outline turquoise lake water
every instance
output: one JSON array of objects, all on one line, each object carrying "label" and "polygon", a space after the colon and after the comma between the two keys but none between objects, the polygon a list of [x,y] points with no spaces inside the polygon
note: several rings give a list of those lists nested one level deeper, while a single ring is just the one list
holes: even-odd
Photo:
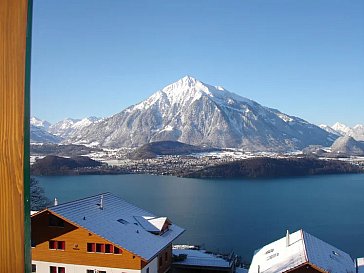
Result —
[{"label": "turquoise lake water", "polygon": [[133,175],[110,175],[37,177],[44,189],[47,197],[53,200],[55,196],[60,203],[104,192],[110,192],[159,216],[167,216],[176,224],[186,229],[185,233],[178,239],[176,243],[197,244],[214,251],[229,252],[233,250],[249,263],[255,250],[272,241],[284,236],[288,228],[292,232],[302,228],[313,235],[347,252],[353,257],[364,257],[364,173],[353,175],[334,175],[301,177],[278,179],[187,179],[168,176]]}]

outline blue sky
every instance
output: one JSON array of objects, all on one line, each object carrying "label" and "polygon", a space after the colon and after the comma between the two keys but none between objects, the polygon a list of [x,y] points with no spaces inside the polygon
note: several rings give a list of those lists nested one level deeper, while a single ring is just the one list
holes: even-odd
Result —
[{"label": "blue sky", "polygon": [[191,75],[206,83],[223,86],[230,91],[254,100],[263,105],[278,109],[288,114],[298,116],[316,124],[332,124],[339,121],[351,126],[364,122],[363,108],[364,100],[364,1],[360,0],[223,0],[107,0],[48,1],[34,0],[31,98],[32,114],[53,123],[66,117],[81,118],[94,115],[102,117],[116,114],[128,106],[142,101],[156,91],[186,75]]}]

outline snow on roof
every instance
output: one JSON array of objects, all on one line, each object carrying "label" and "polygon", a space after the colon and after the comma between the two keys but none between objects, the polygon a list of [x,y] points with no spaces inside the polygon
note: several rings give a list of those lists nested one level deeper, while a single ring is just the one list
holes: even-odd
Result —
[{"label": "snow on roof", "polygon": [[311,264],[325,272],[336,273],[355,273],[355,268],[354,263],[350,256],[344,252],[326,243],[302,230],[301,230],[289,235],[289,243],[287,248],[287,237],[282,238],[265,246],[256,252],[249,270],[249,273],[267,273],[284,272],[305,264]]},{"label": "snow on roof", "polygon": [[[149,229],[158,229],[151,224],[146,227],[135,219],[144,219],[145,223],[150,223],[145,219],[149,217],[154,219],[156,216],[149,212],[137,207],[110,193],[105,193],[98,195],[89,197],[51,207],[48,210],[68,220],[76,225],[84,228],[125,249],[139,256],[148,261],[184,232],[184,229],[174,224],[170,225],[167,231],[160,235],[153,234]],[[102,209],[100,205],[102,195]]]},{"label": "snow on roof", "polygon": [[289,247],[286,247],[286,236],[265,246],[255,253],[249,271],[249,273],[270,273],[283,272],[290,269],[294,268],[307,261],[305,255],[304,246],[301,231],[298,231],[290,235],[290,240]]},{"label": "snow on roof", "polygon": [[307,255],[310,263],[317,266],[326,271],[332,273],[355,273],[355,265],[353,260],[348,254],[325,242],[311,235],[306,232],[303,232]]},{"label": "snow on roof", "polygon": [[172,263],[176,264],[180,264],[194,266],[214,267],[225,268],[230,268],[230,263],[224,259],[216,256],[212,254],[207,253],[203,250],[189,249],[173,249],[173,255],[177,255],[183,254],[187,255],[186,259],[182,261],[177,261]]},{"label": "snow on roof", "polygon": [[146,217],[146,218],[150,224],[151,224],[160,231],[162,231],[163,227],[167,221],[167,217]]},{"label": "snow on roof", "polygon": [[357,258],[356,261],[358,271],[356,272],[360,273],[364,273],[364,258]]},{"label": "snow on roof", "polygon": [[160,217],[140,216],[134,216],[134,217],[142,227],[146,230],[150,232],[154,232],[158,233],[162,232],[162,230],[164,226],[167,221],[167,217]]}]

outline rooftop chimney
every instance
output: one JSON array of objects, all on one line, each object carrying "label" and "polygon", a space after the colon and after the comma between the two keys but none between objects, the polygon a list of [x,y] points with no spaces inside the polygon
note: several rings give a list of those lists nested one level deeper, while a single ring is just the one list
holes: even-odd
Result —
[{"label": "rooftop chimney", "polygon": [[289,247],[290,243],[290,235],[289,230],[287,230],[286,235],[286,247]]},{"label": "rooftop chimney", "polygon": [[101,195],[100,204],[100,209],[103,210],[103,194]]},{"label": "rooftop chimney", "polygon": [[54,198],[54,206],[57,206],[58,205],[58,201],[57,198]]}]

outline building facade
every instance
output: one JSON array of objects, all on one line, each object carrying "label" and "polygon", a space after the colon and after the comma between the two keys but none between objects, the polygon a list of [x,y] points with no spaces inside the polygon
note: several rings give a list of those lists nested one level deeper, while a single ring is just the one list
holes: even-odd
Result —
[{"label": "building facade", "polygon": [[108,193],[63,204],[49,208],[32,215],[32,272],[49,273],[133,273],[139,272],[148,273],[164,273],[169,270],[172,260],[172,241],[183,233],[183,229],[175,225],[167,217],[157,217],[109,193]]}]

